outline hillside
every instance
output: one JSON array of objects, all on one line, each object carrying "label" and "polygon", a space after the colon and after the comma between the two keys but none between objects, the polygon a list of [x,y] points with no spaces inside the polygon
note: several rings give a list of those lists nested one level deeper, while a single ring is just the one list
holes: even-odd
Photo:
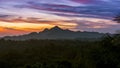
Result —
[{"label": "hillside", "polygon": [[0,68],[120,68],[120,35],[117,35],[113,36],[113,37],[108,35],[103,39],[99,41],[89,41],[71,40],[29,40],[21,41],[7,40],[1,39],[0,42]]}]

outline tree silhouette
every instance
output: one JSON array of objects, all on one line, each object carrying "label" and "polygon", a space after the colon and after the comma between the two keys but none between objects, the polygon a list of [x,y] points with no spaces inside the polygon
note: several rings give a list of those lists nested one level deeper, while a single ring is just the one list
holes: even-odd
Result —
[{"label": "tree silhouette", "polygon": [[116,22],[120,23],[120,14],[118,15],[114,18],[114,21],[118,21]]},{"label": "tree silhouette", "polygon": [[[113,21],[117,21],[115,22],[120,23],[120,14],[116,16]],[[120,34],[120,30],[118,30],[117,29],[116,34]]]}]

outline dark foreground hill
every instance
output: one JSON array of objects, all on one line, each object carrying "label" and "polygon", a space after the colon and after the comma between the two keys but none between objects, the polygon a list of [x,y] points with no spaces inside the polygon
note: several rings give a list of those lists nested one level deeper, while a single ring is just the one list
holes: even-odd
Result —
[{"label": "dark foreground hill", "polygon": [[82,32],[78,31],[74,32],[76,31],[72,31],[65,29],[67,30],[62,29],[57,26],[54,27],[50,29],[45,29],[41,32],[37,33],[38,32],[33,32],[29,34],[18,36],[13,36],[9,37],[11,36],[4,37],[4,39],[17,40],[21,40],[36,39],[94,39],[101,38],[104,34],[96,32]]},{"label": "dark foreground hill", "polygon": [[119,36],[115,36],[113,37],[109,36],[100,41],[89,41],[71,40],[27,40],[23,41],[5,40],[0,40],[0,68],[120,68],[120,34]]}]

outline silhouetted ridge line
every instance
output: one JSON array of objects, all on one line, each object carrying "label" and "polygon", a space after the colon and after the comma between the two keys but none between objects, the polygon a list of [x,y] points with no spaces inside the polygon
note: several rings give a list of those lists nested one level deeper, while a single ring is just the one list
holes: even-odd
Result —
[{"label": "silhouetted ridge line", "polygon": [[54,27],[50,29],[46,28],[41,32],[37,33],[38,32],[33,32],[29,34],[18,36],[10,36],[4,37],[4,39],[9,40],[22,40],[37,39],[83,39],[81,40],[85,39],[83,40],[87,39],[91,39],[89,40],[94,39],[101,38],[104,34],[96,32],[83,32],[77,31],[75,32],[67,29],[63,29],[57,26]]}]

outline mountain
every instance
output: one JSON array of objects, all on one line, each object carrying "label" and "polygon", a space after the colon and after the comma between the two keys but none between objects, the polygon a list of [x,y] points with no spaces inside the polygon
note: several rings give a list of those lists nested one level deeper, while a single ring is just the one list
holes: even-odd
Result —
[{"label": "mountain", "polygon": [[40,32],[36,33],[38,32],[33,32],[29,34],[18,36],[8,36],[4,37],[4,39],[9,40],[21,40],[36,39],[91,39],[95,38],[93,39],[101,38],[104,34],[103,33],[93,32],[87,32],[73,31],[66,29],[61,29],[60,27],[56,26],[50,29],[47,29],[47,28],[42,31],[43,32]]}]

